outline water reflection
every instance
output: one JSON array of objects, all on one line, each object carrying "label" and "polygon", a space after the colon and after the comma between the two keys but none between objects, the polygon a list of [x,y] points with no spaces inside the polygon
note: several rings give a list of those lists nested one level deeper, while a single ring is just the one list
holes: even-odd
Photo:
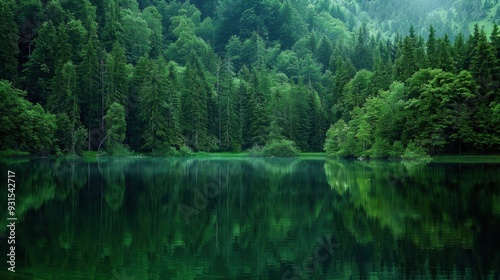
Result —
[{"label": "water reflection", "polygon": [[[499,276],[500,250],[497,240],[500,232],[500,164],[449,164],[407,165],[397,162],[377,162],[233,158],[227,159],[178,158],[174,159],[103,159],[98,162],[85,162],[81,160],[5,162],[0,165],[2,181],[6,181],[6,169],[15,170],[19,177],[16,193],[18,223],[19,273],[42,278],[119,279],[202,279],[222,277],[233,279],[358,279],[440,278],[478,278]],[[6,213],[2,212],[2,227],[6,226]],[[0,201],[1,210],[7,207],[5,199]],[[5,252],[6,244],[2,241],[0,248]]]}]

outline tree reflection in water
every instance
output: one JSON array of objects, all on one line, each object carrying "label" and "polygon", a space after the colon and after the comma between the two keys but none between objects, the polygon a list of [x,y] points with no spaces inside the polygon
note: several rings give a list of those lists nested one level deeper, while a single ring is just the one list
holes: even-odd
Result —
[{"label": "tree reflection in water", "polygon": [[[132,279],[197,279],[225,276],[231,279],[281,279],[286,271],[292,271],[283,279],[304,278],[318,279],[373,278],[387,279],[448,277],[453,278],[499,277],[500,249],[496,240],[500,233],[500,164],[404,164],[399,162],[244,158],[219,159],[215,158],[125,159],[101,159],[99,163],[74,160],[59,162],[44,160],[3,162],[0,166],[4,180],[7,168],[22,174],[16,194],[19,229],[16,246],[24,252],[18,265],[20,273],[46,278],[113,279],[117,274],[126,275]],[[195,192],[214,180],[222,187],[187,223],[179,211],[179,204],[192,205]],[[329,258],[315,264],[314,270],[304,270],[303,261],[313,259],[319,240],[326,240],[332,249]],[[7,207],[5,198],[0,203],[2,209]],[[5,229],[6,215],[3,211],[2,223]],[[2,241],[0,247],[5,250],[6,244]]]}]

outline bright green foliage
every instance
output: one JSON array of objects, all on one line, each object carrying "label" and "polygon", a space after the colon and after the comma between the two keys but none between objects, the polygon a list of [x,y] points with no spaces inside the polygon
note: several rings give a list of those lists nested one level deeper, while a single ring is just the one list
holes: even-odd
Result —
[{"label": "bright green foliage", "polygon": [[372,128],[370,124],[366,121],[368,120],[363,119],[359,125],[358,128],[356,135],[355,135],[357,139],[361,142],[363,149],[364,150],[368,149],[367,148],[371,143]]},{"label": "bright green foliage", "polygon": [[67,114],[73,127],[79,125],[80,121],[80,101],[78,97],[76,67],[70,60],[62,66],[62,69],[58,70],[52,82],[52,91],[47,103],[47,107],[50,112]]},{"label": "bright green foliage", "polygon": [[[345,61],[337,60],[336,65],[337,70],[335,76],[334,75],[333,88],[332,108],[333,114],[333,119],[337,120],[342,117],[343,113],[344,113],[343,102],[341,101],[344,97],[344,90],[347,84],[356,74],[356,70],[354,66],[350,60]],[[367,90],[367,88],[364,89]]]},{"label": "bright green foliage", "polygon": [[107,113],[105,117],[105,121],[107,136],[108,136],[107,143],[108,150],[112,151],[118,147],[122,146],[125,139],[126,126],[125,117],[125,111],[123,105],[115,102],[109,106]]},{"label": "bright green foliage", "polygon": [[6,81],[0,81],[0,110],[2,114],[0,121],[0,133],[2,136],[0,142],[0,149],[5,150],[9,149],[14,150],[26,151],[38,154],[47,154],[52,151],[54,140],[54,135],[56,128],[56,119],[54,115],[47,113],[39,104],[34,105],[25,99],[26,93],[12,87],[10,83]]},{"label": "bright green foliage", "polygon": [[158,58],[161,54],[163,45],[162,28],[161,21],[162,23],[162,15],[158,12],[157,8],[153,6],[154,7],[149,7],[144,10],[140,15],[142,19],[144,19],[148,27],[151,31],[150,40],[150,46],[151,48],[149,54],[152,59]]},{"label": "bright green foliage", "polygon": [[427,152],[435,153],[443,149],[450,139],[451,144],[457,141],[460,150],[462,143],[469,143],[473,142],[471,131],[473,126],[470,121],[471,112],[469,108],[476,89],[475,82],[469,72],[463,71],[458,75],[440,70],[422,70],[423,73],[427,73],[428,80],[422,80],[421,77],[426,76],[418,72],[409,80],[409,87],[415,91],[413,97],[408,100],[407,111],[408,109],[407,120],[406,133],[413,141]]},{"label": "bright green foliage", "polygon": [[324,149],[327,154],[334,157],[343,156],[347,155],[345,149],[347,142],[346,136],[349,128],[345,121],[341,119],[329,128],[327,132],[327,137]]},{"label": "bright green foliage", "polygon": [[423,148],[411,142],[412,143],[409,143],[401,157],[404,160],[430,160],[429,156]]},{"label": "bright green foliage", "polygon": [[[124,10],[122,15],[123,37],[123,45],[125,48],[125,54],[128,62],[132,63],[136,63],[140,57],[150,52],[151,48],[152,31],[148,26],[147,22],[136,14],[128,10]],[[155,33],[153,38],[158,41],[158,33]],[[160,50],[156,49],[154,50],[157,52]],[[155,41],[156,45],[159,42]],[[154,29],[157,29],[156,25]],[[154,46],[158,48],[158,45]],[[159,31],[155,30],[157,32]]]},{"label": "bright green foliage", "polygon": [[[341,1],[273,0],[257,1],[235,0],[186,1],[126,0],[35,0],[17,1],[7,0],[0,3],[0,77],[11,81],[14,86],[27,91],[27,99],[58,115],[53,152],[79,153],[85,140],[87,150],[96,150],[107,136],[104,118],[113,103],[123,106],[126,128],[124,140],[119,141],[133,150],[165,154],[185,146],[197,151],[237,151],[257,145],[261,147],[272,140],[291,140],[304,152],[327,149],[332,156],[377,157],[401,157],[411,143],[427,153],[497,153],[500,148],[500,131],[497,118],[500,101],[500,39],[498,27],[485,20],[486,15],[495,15],[492,1],[475,2],[444,0],[421,5],[414,1]],[[472,10],[478,13],[467,18],[486,24],[467,30],[470,23],[458,18]],[[493,30],[489,37],[484,30]]]},{"label": "bright green foliage", "polygon": [[268,143],[263,147],[261,152],[263,156],[284,157],[293,157],[298,156],[300,150],[296,148],[295,144],[293,141],[287,140],[273,140]]},{"label": "bright green foliage", "polygon": [[362,105],[369,96],[371,89],[371,81],[373,74],[372,72],[366,70],[362,70],[357,72],[354,78],[348,82],[344,88],[342,97],[340,101],[342,107],[338,106],[336,107],[341,113],[344,117],[347,117],[349,113],[356,107],[362,106]]},{"label": "bright green foliage", "polygon": [[177,39],[174,43],[169,45],[168,49],[166,51],[167,56],[170,57],[177,62],[181,64],[185,64],[189,59],[192,51],[199,57],[208,53],[210,48],[203,39],[200,38],[195,35],[195,24],[191,18],[184,14],[183,15],[181,10],[181,15],[176,16],[171,19],[173,26],[173,30],[172,32]]}]

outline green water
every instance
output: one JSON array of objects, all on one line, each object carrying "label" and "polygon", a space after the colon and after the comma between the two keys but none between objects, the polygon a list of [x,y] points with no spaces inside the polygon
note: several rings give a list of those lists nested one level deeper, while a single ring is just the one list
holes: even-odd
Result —
[{"label": "green water", "polygon": [[187,158],[178,159],[102,159],[98,162],[38,160],[4,161],[0,165],[2,186],[0,195],[1,231],[6,233],[7,217],[7,169],[16,172],[16,273],[7,272],[6,257],[8,246],[5,238],[0,239],[1,262],[0,279],[331,279],[498,279],[500,275],[500,163],[449,163],[411,164],[378,161],[326,161],[322,159],[273,159],[227,158],[221,159]]}]

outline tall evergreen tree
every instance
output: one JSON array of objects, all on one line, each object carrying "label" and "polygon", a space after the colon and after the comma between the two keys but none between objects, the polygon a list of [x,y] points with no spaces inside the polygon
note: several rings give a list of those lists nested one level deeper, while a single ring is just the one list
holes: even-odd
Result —
[{"label": "tall evergreen tree", "polygon": [[56,29],[53,23],[49,21],[42,24],[42,25],[38,31],[38,37],[34,40],[35,49],[29,58],[29,60],[25,65],[24,73],[25,72],[26,87],[28,94],[28,99],[33,102],[45,105],[49,94],[51,81],[54,75],[57,48],[55,48],[56,36]]},{"label": "tall evergreen tree", "polygon": [[495,50],[490,42],[489,43],[483,28],[478,36],[477,44],[474,49],[472,54],[471,63],[471,71],[474,77],[478,83],[480,87],[480,93],[483,95],[489,95],[493,93],[499,86],[500,77],[498,61],[495,54]]},{"label": "tall evergreen tree", "polygon": [[187,63],[185,73],[182,81],[183,91],[182,97],[183,125],[183,133],[189,145],[196,151],[205,151],[209,149],[208,112],[208,108],[209,88],[199,59],[193,54],[191,56],[190,62]]},{"label": "tall evergreen tree", "polygon": [[220,81],[219,95],[220,117],[220,135],[221,149],[237,151],[241,149],[241,132],[239,122],[237,106],[238,106],[236,89],[233,83],[233,73],[232,69],[233,67],[230,59],[226,58],[223,62]]},{"label": "tall evergreen tree", "polygon": [[15,11],[16,3],[12,0],[6,0],[0,2],[0,79],[4,79],[14,81],[17,74],[17,70],[18,62],[17,57],[19,53],[18,43],[17,45],[18,37],[18,27],[15,21]]},{"label": "tall evergreen tree", "polygon": [[449,40],[448,35],[445,35],[444,38],[439,40],[438,43],[438,56],[439,54],[438,64],[439,68],[447,72],[452,72],[454,69],[454,65],[455,65],[452,53],[452,49],[451,44]]},{"label": "tall evergreen tree", "polygon": [[127,100],[128,91],[127,74],[126,64],[125,51],[121,44],[115,43],[111,52],[108,56],[106,63],[106,106],[110,106],[112,103],[116,102],[120,104],[125,105]]},{"label": "tall evergreen tree", "polygon": [[438,68],[439,66],[439,58],[438,43],[436,39],[435,30],[433,26],[431,25],[429,29],[429,36],[426,45],[427,52],[427,56],[429,61],[429,66],[432,68]]},{"label": "tall evergreen tree", "polygon": [[77,71],[79,78],[79,98],[82,103],[81,109],[82,113],[82,118],[84,125],[88,128],[88,132],[93,134],[88,137],[88,148],[90,151],[92,144],[89,140],[97,138],[96,132],[100,131],[99,135],[104,133],[104,125],[103,121],[104,117],[104,112],[103,108],[104,104],[103,96],[101,96],[100,84],[99,53],[99,43],[97,35],[97,25],[92,25],[88,35],[87,43],[85,45],[81,53],[81,63],[77,66]]},{"label": "tall evergreen tree", "polygon": [[266,98],[263,90],[261,77],[258,72],[255,70],[250,74],[249,87],[248,113],[247,117],[249,118],[249,129],[252,145],[264,145],[267,139],[267,134],[268,122],[266,110]]},{"label": "tall evergreen tree", "polygon": [[168,138],[167,122],[166,117],[168,104],[167,103],[167,79],[166,74],[162,72],[161,66],[158,61],[149,61],[151,69],[146,80],[142,85],[139,94],[139,115],[144,125],[142,136],[144,145],[140,148],[158,153],[162,153],[166,152],[170,145]]}]

